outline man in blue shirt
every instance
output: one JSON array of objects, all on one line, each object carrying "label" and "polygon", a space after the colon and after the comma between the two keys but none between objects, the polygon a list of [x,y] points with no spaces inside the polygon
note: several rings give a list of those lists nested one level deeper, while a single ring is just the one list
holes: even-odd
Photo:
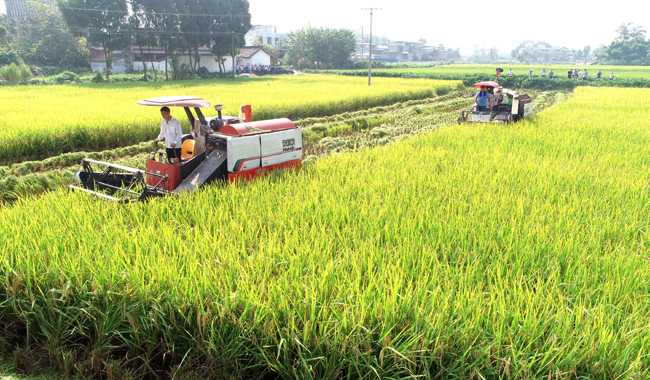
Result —
[{"label": "man in blue shirt", "polygon": [[484,112],[485,112],[488,106],[491,106],[490,94],[486,91],[486,87],[482,86],[480,90],[481,91],[477,93],[476,98],[477,111]]}]

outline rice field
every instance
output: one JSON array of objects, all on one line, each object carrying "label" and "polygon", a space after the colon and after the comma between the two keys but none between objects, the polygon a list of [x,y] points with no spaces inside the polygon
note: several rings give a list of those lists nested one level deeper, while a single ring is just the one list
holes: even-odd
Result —
[{"label": "rice field", "polygon": [[[253,118],[257,120],[281,117],[295,119],[324,116],[352,110],[358,110],[413,99],[421,99],[433,96],[437,88],[454,88],[461,85],[459,81],[440,81],[379,78],[369,88],[363,78],[348,78],[337,76],[305,75],[284,77],[240,78],[235,83],[226,79],[207,81],[203,80],[167,83],[162,82],[106,84],[84,84],[60,86],[24,86],[0,88],[3,105],[0,109],[0,140],[4,142],[0,154],[0,163],[10,163],[45,158],[67,152],[109,149],[126,146],[153,139],[159,131],[160,115],[156,108],[135,105],[138,100],[159,96],[178,95],[191,95],[201,97],[215,104],[223,104],[225,115],[238,115],[240,105],[253,104]],[[184,123],[184,113],[181,108],[172,113]],[[217,115],[215,110],[207,109],[206,116]]]},{"label": "rice field", "polygon": [[647,231],[650,218],[650,141],[646,119],[650,106],[650,89],[577,88],[572,97],[526,121],[510,125],[452,125],[383,146],[325,156],[302,170],[236,184],[217,184],[185,197],[160,199],[128,206],[109,204],[81,194],[58,191],[0,209],[0,322],[3,347],[18,347],[15,359],[46,362],[68,375],[115,378],[159,376],[178,378],[381,378],[646,379],[650,373],[650,268]]},{"label": "rice field", "polygon": [[[400,102],[387,106],[374,107],[363,110],[343,113],[323,117],[300,119],[294,123],[303,130],[303,148],[307,163],[319,156],[340,152],[357,150],[365,147],[388,144],[402,138],[439,128],[456,120],[461,110],[471,109],[474,91],[470,89],[460,91],[452,91],[446,94],[425,99]],[[146,160],[151,157],[154,148],[150,141],[138,144],[114,149],[95,152],[78,152],[61,154],[38,161],[26,161],[6,166],[0,166],[0,205],[68,185],[83,158],[89,158],[142,169],[146,169]],[[569,96],[568,91],[527,91],[534,100],[536,113]]]}]

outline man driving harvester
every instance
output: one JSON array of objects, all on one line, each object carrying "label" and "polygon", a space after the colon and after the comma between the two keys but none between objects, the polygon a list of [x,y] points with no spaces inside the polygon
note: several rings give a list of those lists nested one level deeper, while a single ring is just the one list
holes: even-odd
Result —
[{"label": "man driving harvester", "polygon": [[161,130],[159,135],[154,141],[155,144],[164,139],[166,143],[166,152],[168,160],[171,163],[177,162],[176,159],[180,162],[181,154],[181,147],[182,131],[180,122],[171,116],[169,107],[165,106],[160,109],[163,119],[161,122]]},{"label": "man driving harvester", "polygon": [[484,112],[488,109],[491,108],[491,98],[490,94],[486,91],[486,86],[481,86],[480,90],[475,97],[476,101],[476,110],[480,112]]}]

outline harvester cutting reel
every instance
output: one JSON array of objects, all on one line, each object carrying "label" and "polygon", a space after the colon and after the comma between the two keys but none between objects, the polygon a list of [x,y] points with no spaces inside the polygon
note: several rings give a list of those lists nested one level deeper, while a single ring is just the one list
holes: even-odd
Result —
[{"label": "harvester cutting reel", "polygon": [[[133,201],[144,200],[151,197],[167,195],[171,193],[163,188],[168,179],[167,175],[162,175],[124,166],[86,158],[81,163],[76,173],[70,183],[68,187],[96,195],[103,198],[122,203],[128,203]],[[147,177],[149,177],[149,183],[156,183],[152,185],[147,184]]]}]

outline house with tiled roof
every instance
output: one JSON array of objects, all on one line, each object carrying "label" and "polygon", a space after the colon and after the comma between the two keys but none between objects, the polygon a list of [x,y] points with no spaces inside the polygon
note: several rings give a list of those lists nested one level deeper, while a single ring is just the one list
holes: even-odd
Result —
[{"label": "house with tiled roof", "polygon": [[241,66],[245,66],[247,65],[252,66],[257,65],[270,66],[277,58],[269,51],[263,46],[245,46],[240,49],[239,54],[235,57],[235,61],[237,65]]}]

